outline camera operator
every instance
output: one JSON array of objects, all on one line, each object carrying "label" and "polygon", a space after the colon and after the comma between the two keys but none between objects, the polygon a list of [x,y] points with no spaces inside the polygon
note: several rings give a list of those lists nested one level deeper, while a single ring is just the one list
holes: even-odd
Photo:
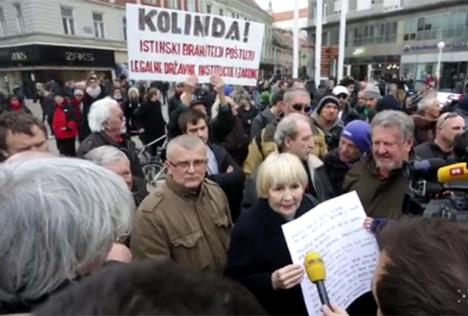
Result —
[{"label": "camera operator", "polygon": [[436,128],[436,136],[434,140],[423,143],[414,148],[416,159],[443,158],[441,159],[453,158],[454,154],[453,149],[456,136],[462,133],[465,129],[465,120],[458,113],[452,112],[448,112],[441,115],[437,121]]}]

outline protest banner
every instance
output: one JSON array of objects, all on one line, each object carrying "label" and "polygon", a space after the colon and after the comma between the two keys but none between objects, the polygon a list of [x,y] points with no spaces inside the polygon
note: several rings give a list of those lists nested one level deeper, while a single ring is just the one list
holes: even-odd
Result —
[{"label": "protest banner", "polygon": [[142,5],[126,4],[129,69],[129,79],[143,80],[182,81],[190,75],[196,75],[201,83],[209,82],[210,77],[216,75],[222,77],[225,83],[243,85],[256,85],[264,33],[264,25],[260,23],[214,15],[152,7]]}]

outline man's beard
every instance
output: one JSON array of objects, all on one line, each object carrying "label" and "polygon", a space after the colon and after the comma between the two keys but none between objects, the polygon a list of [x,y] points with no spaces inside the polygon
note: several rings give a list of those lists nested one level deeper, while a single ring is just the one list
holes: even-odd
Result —
[{"label": "man's beard", "polygon": [[377,159],[374,159],[377,167],[380,170],[389,172],[394,170],[399,169],[402,167],[402,163],[390,162],[384,161],[386,162],[381,162]]}]

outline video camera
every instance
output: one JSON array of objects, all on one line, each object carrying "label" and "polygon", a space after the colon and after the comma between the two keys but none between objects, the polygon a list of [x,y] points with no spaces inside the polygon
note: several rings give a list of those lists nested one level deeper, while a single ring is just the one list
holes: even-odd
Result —
[{"label": "video camera", "polygon": [[452,221],[468,223],[468,168],[466,162],[458,162],[451,160],[446,160],[439,158],[417,161],[413,161],[407,164],[404,169],[410,179],[409,194],[405,195],[403,208],[403,212],[408,214],[419,215],[430,218],[444,218]]}]

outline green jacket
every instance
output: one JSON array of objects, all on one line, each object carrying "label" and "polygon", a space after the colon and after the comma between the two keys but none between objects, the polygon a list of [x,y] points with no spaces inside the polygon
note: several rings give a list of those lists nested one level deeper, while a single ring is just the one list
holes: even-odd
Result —
[{"label": "green jacket", "polygon": [[347,192],[356,191],[368,216],[376,218],[399,219],[403,215],[402,210],[404,195],[408,192],[409,180],[404,173],[402,169],[392,171],[389,177],[385,179],[381,179],[378,175],[378,170],[371,155],[365,160],[358,163],[349,171],[345,177],[343,188],[343,192]]}]

